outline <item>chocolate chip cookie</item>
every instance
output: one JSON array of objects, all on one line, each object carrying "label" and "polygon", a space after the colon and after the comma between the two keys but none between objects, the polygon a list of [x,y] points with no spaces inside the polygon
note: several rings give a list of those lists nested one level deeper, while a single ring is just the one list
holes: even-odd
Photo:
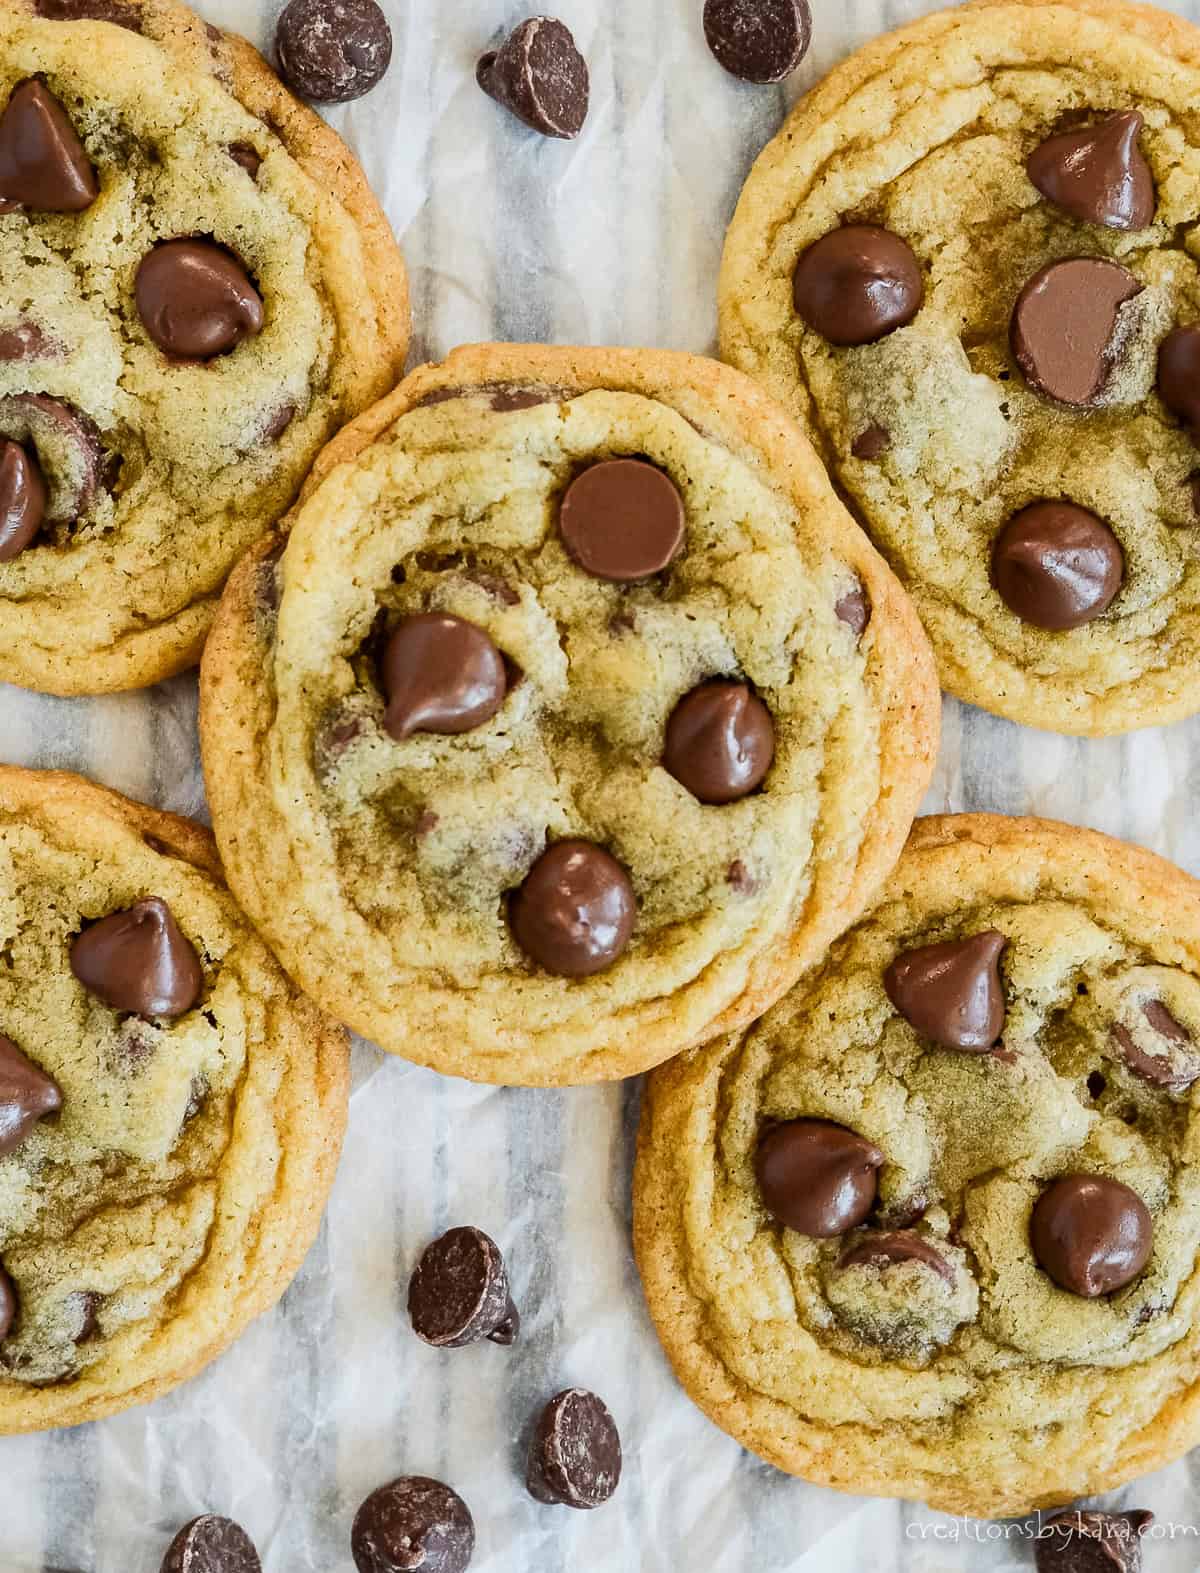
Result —
[{"label": "chocolate chip cookie", "polygon": [[1200,1104],[1200,884],[1149,853],[1088,831],[1036,820],[954,816],[919,821],[877,908],[834,946],[826,960],[754,1026],[681,1058],[651,1076],[640,1134],[635,1186],[635,1245],[650,1308],[679,1380],[716,1423],[777,1467],[843,1490],[924,1500],[945,1511],[1000,1518],[1090,1495],[1162,1466],[1200,1440],[1200,1271]]},{"label": "chocolate chip cookie", "polygon": [[196,661],[228,571],[244,550],[278,522],[323,443],[391,385],[403,363],[409,318],[403,264],[384,217],[346,147],[314,114],[292,98],[249,44],[208,27],[174,0],[3,0],[0,4],[0,680],[67,695],[149,684]]},{"label": "chocolate chip cookie", "polygon": [[1045,728],[1094,736],[1179,719],[1200,707],[1200,444],[1200,138],[1192,117],[1200,86],[1200,32],[1174,16],[1117,0],[980,0],[942,11],[862,49],[802,101],[750,175],[728,238],[721,281],[721,336],[724,358],[760,380],[800,418],[876,543],[914,597],[950,692],[999,714]]},{"label": "chocolate chip cookie", "polygon": [[346,1116],[349,1065],[345,1038],[285,978],[222,884],[212,837],[194,823],[143,807],[73,776],[0,768],[0,1232],[0,1433],[74,1425],[153,1398],[200,1370],[282,1293],[312,1242],[332,1179]]},{"label": "chocolate chip cookie", "polygon": [[929,773],[937,726],[936,680],[919,624],[894,579],[839,505],[809,444],[754,384],[711,361],[663,353],[482,345],[417,373],[323,454],[282,539],[255,547],[231,579],[203,665],[201,731],[210,800],[231,885],[290,972],[331,1011],[392,1052],[477,1081],[568,1084],[632,1074],[761,1011],[864,909],[894,862]]}]

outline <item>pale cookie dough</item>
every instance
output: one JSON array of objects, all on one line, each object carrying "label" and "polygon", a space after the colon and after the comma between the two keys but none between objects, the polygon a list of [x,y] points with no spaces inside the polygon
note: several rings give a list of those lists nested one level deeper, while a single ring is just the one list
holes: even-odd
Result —
[{"label": "pale cookie dough", "polygon": [[[349,1060],[345,1037],[287,981],[223,886],[211,836],[190,821],[143,807],[73,776],[0,769],[0,1033],[61,1089],[61,1109],[33,1123],[0,1161],[0,1284],[15,1289],[16,1317],[0,1345],[0,1433],[75,1425],[149,1400],[198,1372],[283,1292],[314,1238],[333,1176],[346,1118]],[[164,901],[200,962],[203,978],[195,1005],[174,1019],[148,1019],[112,1009],[82,985],[71,968],[72,943],[89,924],[152,896]],[[6,1149],[10,1130],[8,1049],[0,1081]]]},{"label": "pale cookie dough", "polygon": [[[1200,32],[1174,15],[1113,0],[982,0],[939,12],[861,49],[802,100],[748,178],[728,237],[720,285],[722,354],[758,380],[800,418],[869,532],[913,596],[936,651],[943,685],[956,695],[1014,720],[1094,736],[1179,719],[1200,707],[1200,494],[1193,487],[1200,451],[1155,391],[1157,348],[1172,326],[1200,321]],[[1080,255],[1118,260],[1144,288],[1123,317],[1116,368],[1097,408],[1081,410],[1055,403],[1030,388],[1009,349],[1010,316],[1021,289],[1044,264]],[[1069,631],[1048,632],[1016,616],[989,581],[992,544],[1011,515],[1042,498],[1072,500],[1106,521],[1124,554],[1124,586],[1098,619]],[[804,324],[793,305],[793,271],[812,243],[844,223],[883,225],[912,246],[924,281],[924,304],[911,322],[873,343],[839,349]],[[1125,110],[1145,117],[1138,144],[1152,171],[1156,203],[1149,227],[1125,231],[1083,221],[1043,197],[1026,173],[1026,159],[1050,135]]]},{"label": "pale cookie dough", "polygon": [[[679,1059],[649,1079],[635,1178],[635,1245],[650,1310],[680,1381],[716,1424],[779,1468],[846,1491],[919,1499],[948,1512],[1005,1517],[1109,1489],[1169,1462],[1200,1440],[1200,1119],[1200,884],[1148,852],[1060,824],[977,815],[921,820],[875,911],[835,945],[825,963],[751,1028]],[[761,1137],[796,1119],[828,1120],[854,1133],[881,1159],[874,1209],[847,1233],[818,1239],[781,1225],[766,1210],[755,1167]],[[1062,1176],[1079,1173],[1130,1188],[1133,1208],[1148,1208],[1153,1249],[1123,1288],[1091,1299],[1059,1287],[1035,1257],[1029,1231],[1033,1204]],[[894,1007],[884,978],[900,952],[993,932],[1002,936],[1000,1046],[980,1054],[937,1047]],[[903,1230],[910,1249],[890,1266],[870,1255],[879,1231]]]},{"label": "pale cookie dough", "polygon": [[[631,1075],[764,1010],[873,898],[897,855],[930,773],[939,707],[930,654],[910,605],[886,567],[838,503],[813,452],[796,429],[749,381],[709,360],[662,352],[488,345],[458,351],[444,366],[426,367],[330,445],[291,519],[288,543],[256,547],[230,581],[202,667],[202,746],[215,825],[231,886],[289,970],[329,1010],[393,1053],[474,1080],[528,1084],[573,1083]],[[614,964],[590,977],[554,977],[527,959],[509,931],[509,899],[548,844],[576,837],[598,843],[627,870],[637,904],[631,942]],[[435,611],[482,627],[509,662],[511,682],[498,712],[456,737],[418,732],[398,742],[384,730],[378,652],[399,618]],[[557,527],[561,495],[577,474],[612,456],[645,456],[679,489],[687,527],[683,549],[668,570],[632,585],[596,579],[568,557]],[[776,759],[760,790],[733,803],[703,805],[661,766],[666,721],[680,697],[710,677],[746,678],[774,716]]]},{"label": "pale cookie dough", "polygon": [[[210,27],[173,0],[0,0],[0,112],[18,85],[40,77],[65,110],[96,171],[100,194],[83,212],[16,211],[0,214],[0,437],[26,438],[27,396],[49,397],[76,422],[42,421],[31,437],[51,491],[54,516],[34,544],[0,566],[0,680],[67,695],[147,685],[196,661],[231,565],[289,508],[315,455],[339,427],[386,391],[402,368],[409,333],[405,268],[386,221],[349,150],[312,112],[293,99],[250,45]],[[156,243],[180,236],[211,237],[239,257],[265,303],[263,330],[214,360],[169,359],[147,333],[133,295],[138,266]]]}]

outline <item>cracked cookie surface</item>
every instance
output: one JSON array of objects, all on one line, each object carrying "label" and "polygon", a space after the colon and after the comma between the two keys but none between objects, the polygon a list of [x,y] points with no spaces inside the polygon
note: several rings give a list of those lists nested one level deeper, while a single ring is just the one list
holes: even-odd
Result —
[{"label": "cracked cookie surface", "polygon": [[[844,1490],[921,1499],[950,1512],[1003,1517],[1107,1489],[1174,1459],[1200,1436],[1200,1273],[1200,1185],[1196,1086],[1200,1068],[1200,885],[1154,855],[1093,833],[1042,821],[953,815],[919,822],[877,908],[834,946],[826,962],[744,1034],[724,1038],[654,1073],[644,1106],[635,1183],[635,1246],[652,1316],[681,1382],[716,1423],[778,1467]],[[1088,1249],[1115,1241],[1103,1198],[1138,1212],[1134,1253],[1097,1296],[1078,1269]],[[1081,1187],[1101,1195],[1101,1209],[1076,1213],[1059,1252],[1030,1221],[1037,1205],[1052,1234]],[[1000,1004],[981,1049],[959,1030],[983,988]],[[934,1002],[923,1032],[911,1025],[920,999]],[[947,982],[948,954],[966,969]],[[955,1029],[960,1049],[933,1041]],[[834,1170],[854,1186],[828,1185]],[[778,1220],[790,1196],[791,1225]]]},{"label": "cracked cookie surface", "polygon": [[[927,644],[894,579],[837,502],[809,445],[751,383],[714,363],[668,353],[480,346],[420,372],[330,446],[293,516],[286,549],[258,547],[232,578],[203,665],[201,730],[210,800],[230,884],[289,969],[332,1012],[395,1053],[477,1080],[562,1084],[631,1074],[762,1010],[868,902],[893,862],[927,779],[937,731],[937,696]],[[486,703],[439,731],[409,730],[416,699],[382,691],[398,655],[397,630],[425,639],[431,622],[474,629],[472,648],[502,656],[482,670]],[[546,928],[563,864],[579,858],[611,920],[603,945],[577,967],[573,931]],[[637,562],[612,553],[606,483],[634,487],[652,525],[666,528]],[[687,770],[693,735],[739,727],[738,781]],[[667,744],[668,721],[699,688],[700,699]],[[773,726],[773,762],[764,765],[763,732]]]},{"label": "cracked cookie surface", "polygon": [[[74,1425],[152,1398],[200,1370],[281,1294],[310,1246],[332,1181],[346,1116],[349,1059],[345,1038],[288,981],[224,888],[210,835],[192,822],[149,809],[72,776],[0,768],[0,1245],[0,1433]],[[105,920],[148,901],[166,905],[173,920],[174,961],[164,961],[185,995],[151,1004],[159,1016],[111,1008],[78,975],[123,974],[124,984],[145,985],[138,958],[111,948],[80,965],[79,936],[103,934]],[[46,1077],[57,1087],[58,1098],[43,1097]]]},{"label": "cracked cookie surface", "polygon": [[[1158,349],[1175,326],[1200,320],[1200,121],[1200,33],[1177,17],[1117,0],[983,0],[939,13],[865,47],[804,98],[752,171],[728,237],[721,282],[722,355],[764,383],[804,424],[871,535],[913,596],[935,647],[943,686],[962,698],[1031,725],[1098,736],[1194,713],[1200,664],[1200,522],[1194,485],[1200,450],[1156,389]],[[1100,521],[1116,571],[1067,618],[1041,622],[1015,611],[992,553],[1007,522],[1041,500],[1072,503]],[[888,231],[912,249],[918,277],[893,274],[890,321],[878,296],[880,338],[837,344],[810,325],[815,280],[792,275],[819,240],[850,224]],[[1107,123],[1103,156],[1129,162],[1124,185],[1108,190],[1109,211],[1097,222],[1097,191],[1078,191],[1060,142],[1028,164],[1050,139],[1092,129]],[[1095,376],[1042,376],[1071,290],[1093,300]],[[1085,256],[1122,267],[1058,273],[1046,314],[1023,313],[1034,343],[1011,324],[1023,290],[1046,266]]]},{"label": "cracked cookie surface", "polygon": [[[37,204],[73,200],[56,191],[54,164],[24,205],[0,201],[0,438],[19,443],[44,474],[49,500],[39,533],[9,557],[0,538],[0,679],[59,694],[98,692],[147,684],[195,662],[232,564],[289,508],[315,455],[337,429],[385,391],[403,364],[409,320],[403,263],[381,212],[344,143],[287,93],[250,45],[209,27],[173,0],[38,0],[0,4],[0,114],[34,81],[59,107],[99,190],[77,210],[49,210]],[[169,355],[152,336],[138,270],[155,247],[188,236],[244,271],[261,301],[261,321],[226,353]],[[6,149],[41,153],[36,122],[0,122]]]}]

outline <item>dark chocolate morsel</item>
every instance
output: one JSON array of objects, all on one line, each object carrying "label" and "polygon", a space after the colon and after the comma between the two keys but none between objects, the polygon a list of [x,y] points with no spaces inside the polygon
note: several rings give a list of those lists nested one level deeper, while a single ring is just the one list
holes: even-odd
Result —
[{"label": "dark chocolate morsel", "polygon": [[35,540],[45,519],[47,496],[45,482],[37,459],[18,443],[0,437],[0,563],[13,560]]},{"label": "dark chocolate morsel", "polygon": [[262,157],[251,143],[244,142],[237,142],[229,145],[227,150],[231,159],[241,167],[252,179],[256,178],[262,163]]},{"label": "dark chocolate morsel", "polygon": [[1141,1536],[1154,1520],[1154,1514],[1147,1510],[1133,1510],[1111,1514],[1095,1510],[1069,1510],[1050,1517],[1040,1527],[1034,1546],[1038,1573],[1142,1573]]},{"label": "dark chocolate morsel", "polygon": [[383,725],[391,737],[401,742],[417,732],[460,734],[477,728],[493,717],[504,703],[508,682],[503,657],[487,633],[475,624],[449,614],[421,613],[404,618],[390,634],[381,662],[383,686],[388,702]]},{"label": "dark chocolate morsel", "polygon": [[835,614],[839,621],[848,626],[857,638],[861,638],[869,623],[871,612],[870,602],[864,589],[860,585],[858,589],[848,592],[839,598],[835,606]]},{"label": "dark chocolate morsel", "polygon": [[71,945],[70,964],[76,977],[88,991],[114,1009],[147,1017],[175,1019],[195,1006],[203,986],[203,972],[195,949],[180,928],[166,902],[153,896],[103,918],[86,928]]},{"label": "dark chocolate morsel", "polygon": [[1157,386],[1159,394],[1167,408],[1195,431],[1200,431],[1200,324],[1176,327],[1164,340],[1159,349],[1157,368]]},{"label": "dark chocolate morsel", "polygon": [[683,548],[687,527],[684,500],[670,477],[650,463],[634,459],[600,461],[581,473],[568,488],[560,505],[559,528],[568,555],[590,575],[613,582],[634,582],[666,569]]},{"label": "dark chocolate morsel", "polygon": [[775,746],[774,726],[769,710],[743,682],[713,681],[694,688],[677,703],[667,723],[663,761],[665,769],[702,803],[713,805],[726,804],[746,796],[761,784],[773,762]]},{"label": "dark chocolate morsel", "polygon": [[508,1276],[500,1249],[488,1235],[473,1227],[454,1228],[426,1247],[410,1279],[407,1305],[414,1332],[425,1342],[436,1347],[461,1348],[484,1339],[508,1345],[514,1341],[520,1321],[510,1293]]},{"label": "dark chocolate morsel", "polygon": [[835,346],[852,346],[873,343],[914,320],[924,300],[924,282],[919,262],[906,240],[879,226],[855,224],[835,229],[811,245],[800,257],[794,276],[794,306],[807,325]]},{"label": "dark chocolate morsel", "polygon": [[1006,1012],[1004,987],[998,963],[1008,941],[1004,935],[992,929],[968,937],[921,947],[899,954],[884,973],[884,986],[894,1007],[917,1031],[941,1047],[980,1054],[991,1052],[1002,1034]]},{"label": "dark chocolate morsel", "polygon": [[510,901],[510,923],[515,940],[529,958],[554,975],[577,978],[591,975],[610,967],[625,950],[631,938],[638,910],[630,878],[619,862],[600,846],[583,840],[569,839],[552,844],[540,857]]},{"label": "dark chocolate morsel", "polygon": [[263,301],[238,260],[216,242],[181,238],[157,244],[141,261],[135,278],[135,299],[142,322],[154,343],[172,357],[206,360],[229,351],[262,329],[264,318]]},{"label": "dark chocolate morsel", "polygon": [[763,1205],[775,1220],[811,1238],[830,1238],[861,1225],[876,1203],[879,1170],[885,1161],[881,1150],[861,1136],[833,1122],[820,1119],[797,1119],[775,1126],[759,1139],[755,1158],[755,1170]]},{"label": "dark chocolate morsel", "polygon": [[139,8],[134,5],[122,3],[122,0],[34,0],[34,10],[39,17],[54,21],[96,20],[110,23],[136,33],[143,31]]},{"label": "dark chocolate morsel", "polygon": [[547,1505],[562,1505],[581,1510],[595,1509],[610,1499],[619,1484],[622,1466],[622,1451],[618,1429],[606,1405],[595,1393],[574,1387],[557,1394],[542,1410],[531,1444],[526,1481],[529,1492],[538,1501]]},{"label": "dark chocolate morsel", "polygon": [[0,1265],[0,1340],[6,1338],[10,1332],[16,1319],[18,1310],[18,1300],[15,1286],[9,1274]]},{"label": "dark chocolate morsel", "polygon": [[74,213],[87,209],[100,194],[95,173],[67,112],[42,81],[30,79],[15,87],[0,118],[0,200],[36,211]]},{"label": "dark chocolate morsel", "polygon": [[727,72],[743,81],[763,85],[781,82],[798,68],[810,46],[812,24],[809,0],[706,0],[703,19],[706,40],[714,57]]},{"label": "dark chocolate morsel", "polygon": [[1051,136],[1028,157],[1027,170],[1032,184],[1058,208],[1086,222],[1122,231],[1142,231],[1154,222],[1156,202],[1153,174],[1138,144],[1145,120],[1137,111],[1125,111],[1108,116],[1097,124]]},{"label": "dark chocolate morsel", "polygon": [[869,462],[877,460],[891,447],[891,434],[886,428],[874,422],[854,439],[851,449],[852,456],[860,460]]},{"label": "dark chocolate morsel", "polygon": [[1072,502],[1043,499],[1015,513],[994,542],[991,564],[992,584],[1011,611],[1025,622],[1048,631],[1070,631],[1093,621],[1108,609],[1123,585],[1125,572],[1123,550],[1110,528],[1094,514]]},{"label": "dark chocolate morsel", "polygon": [[581,131],[588,111],[590,86],[588,68],[568,28],[558,20],[544,16],[527,19],[495,50],[482,55],[475,75],[482,90],[534,130],[546,136],[572,140]]},{"label": "dark chocolate morsel", "polygon": [[1099,1175],[1075,1173],[1053,1181],[1036,1201],[1031,1217],[1030,1237],[1035,1259],[1059,1287],[1084,1298],[1096,1298],[1116,1291],[1135,1279],[1149,1260],[1153,1245],[1153,1220],[1138,1194],[1121,1183]]},{"label": "dark chocolate morsel", "polygon": [[377,1489],[360,1505],[351,1530],[351,1551],[358,1573],[465,1573],[475,1548],[475,1529],[472,1517],[464,1501],[445,1484],[425,1476],[401,1477]]},{"label": "dark chocolate morsel", "polygon": [[392,54],[392,33],[385,14],[375,0],[291,0],[278,18],[275,36],[276,53],[282,75],[301,97],[323,105],[357,100],[376,86],[388,69]]},{"label": "dark chocolate morsel", "polygon": [[1031,388],[1053,400],[1077,408],[1093,407],[1102,400],[1124,345],[1122,308],[1142,292],[1143,285],[1133,274],[1115,262],[1095,257],[1076,257],[1052,263],[1038,271],[1022,289],[1011,316],[1010,337],[1013,355]]},{"label": "dark chocolate morsel", "polygon": [[921,1236],[913,1231],[900,1231],[871,1233],[852,1245],[840,1258],[838,1265],[843,1269],[862,1265],[884,1267],[916,1261],[931,1269],[952,1286],[955,1280],[953,1268],[947,1260]]},{"label": "dark chocolate morsel", "polygon": [[22,1145],[39,1119],[61,1109],[63,1100],[59,1085],[35,1065],[10,1038],[0,1033],[0,1157],[9,1154]]},{"label": "dark chocolate morsel", "polygon": [[161,1573],[261,1573],[261,1562],[252,1541],[241,1527],[230,1519],[214,1514],[207,1514],[193,1520],[183,1527],[172,1542],[163,1560]]}]

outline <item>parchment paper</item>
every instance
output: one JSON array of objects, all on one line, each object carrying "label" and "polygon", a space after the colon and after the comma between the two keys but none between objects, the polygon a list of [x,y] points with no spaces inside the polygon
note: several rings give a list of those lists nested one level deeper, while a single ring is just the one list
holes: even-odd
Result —
[{"label": "parchment paper", "polygon": [[[629,1181],[638,1085],[560,1092],[480,1089],[410,1068],[360,1045],[346,1154],[320,1240],[286,1299],[201,1377],[153,1406],[67,1433],[0,1440],[0,1568],[5,1573],[155,1573],[173,1530],[206,1509],[237,1517],[257,1541],[267,1573],[353,1573],[347,1542],[354,1509],[369,1490],[400,1473],[428,1473],[454,1484],[472,1508],[480,1537],[471,1573],[995,1573],[1033,1567],[1027,1525],[981,1526],[886,1502],[850,1498],[785,1478],[743,1452],[698,1413],[675,1386],[646,1316],[629,1248]],[[330,117],[356,149],[404,244],[414,284],[414,363],[468,340],[503,338],[712,349],[721,236],[747,169],[793,97],[859,42],[934,7],[919,0],[815,0],[814,48],[788,90],[742,86],[724,75],[704,48],[700,0],[552,0],[591,63],[593,107],[576,145],[544,141],[515,124],[475,87],[474,60],[536,6],[513,0],[383,0],[396,34],[392,70],[374,94]],[[1053,738],[947,702],[943,754],[927,809],[1035,812],[1102,829],[1147,845],[1200,874],[1200,721],[1102,743]],[[92,701],[55,701],[0,687],[0,760],[81,770],[136,797],[180,812],[204,814],[191,676],[142,694]],[[525,1326],[518,1345],[436,1353],[414,1339],[402,1306],[409,1270],[427,1240],[456,1222],[482,1226],[505,1248]],[[530,1415],[561,1385],[594,1387],[613,1409],[625,1440],[626,1474],[614,1501],[593,1514],[537,1506],[521,1486],[521,1441]],[[1144,1573],[1180,1573],[1200,1567],[1200,1453],[1120,1495],[1159,1514]],[[274,8],[247,0],[198,0],[209,19],[267,43]],[[1171,7],[1200,17],[1200,0]]]}]

